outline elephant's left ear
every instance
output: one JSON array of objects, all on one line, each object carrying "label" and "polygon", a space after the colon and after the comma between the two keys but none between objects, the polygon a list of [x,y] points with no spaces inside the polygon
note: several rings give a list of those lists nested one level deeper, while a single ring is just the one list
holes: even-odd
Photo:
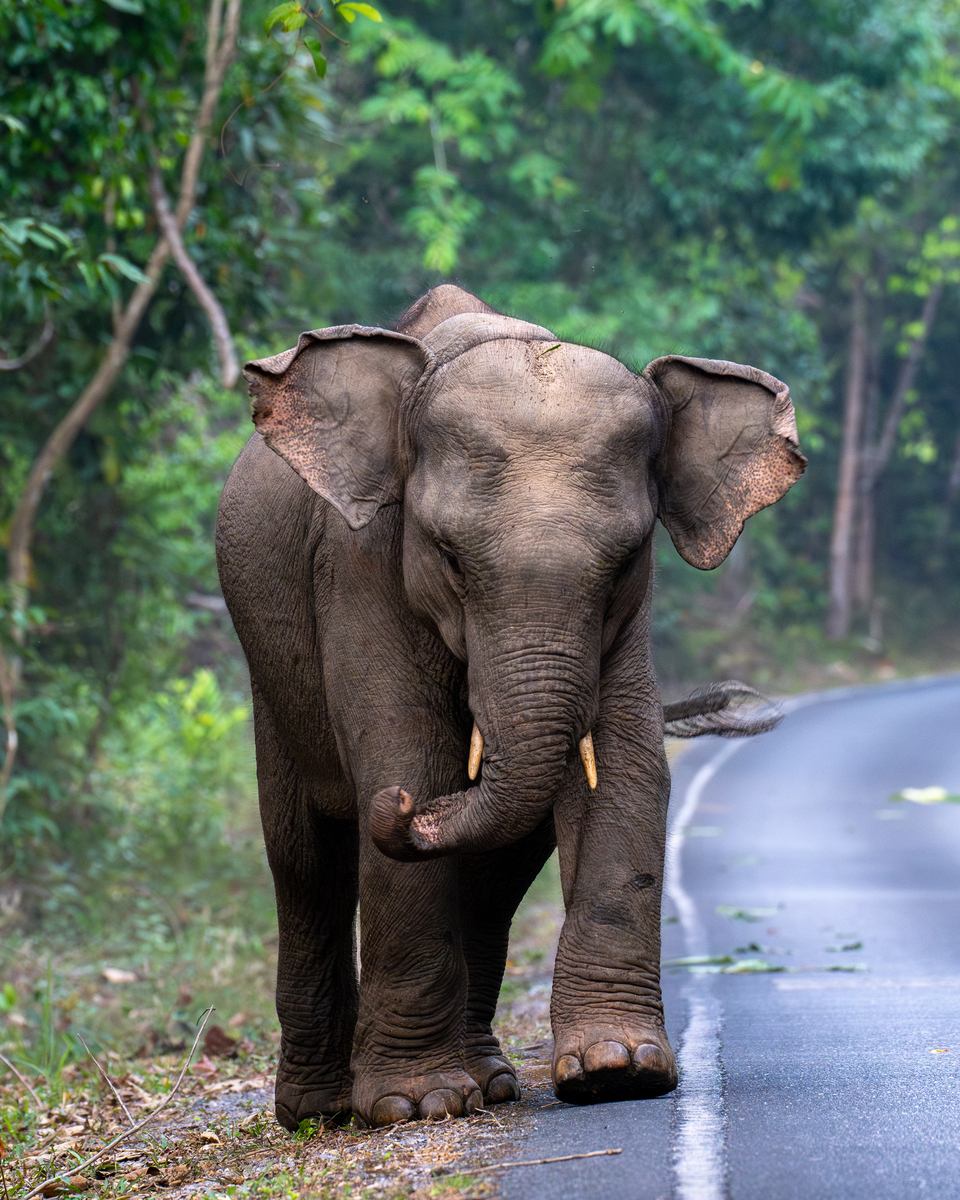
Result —
[{"label": "elephant's left ear", "polygon": [[659,516],[683,559],[703,571],[720,565],[729,553],[750,516],[780,499],[802,474],[807,461],[799,451],[795,415],[787,386],[772,376],[751,366],[722,361],[669,356],[651,362],[642,375],[658,389],[667,409],[669,432],[658,462]]}]

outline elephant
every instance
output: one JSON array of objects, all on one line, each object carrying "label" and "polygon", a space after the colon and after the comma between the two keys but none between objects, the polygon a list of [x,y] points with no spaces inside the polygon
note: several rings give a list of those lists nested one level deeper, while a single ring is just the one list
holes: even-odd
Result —
[{"label": "elephant", "polygon": [[664,1095],[677,1085],[677,1065],[665,1031],[659,974],[661,896],[670,777],[663,747],[664,716],[650,652],[652,545],[658,517],[686,562],[708,571],[723,562],[750,516],[780,498],[804,471],[788,387],[751,365],[667,355],[635,374],[606,352],[561,340],[546,328],[504,315],[455,285],[430,290],[390,328],[345,325],[303,333],[294,349],[246,364],[255,430],[225,484],[218,518],[217,553],[222,589],[250,669],[261,816],[280,920],[276,1004],[282,1032],[275,1096],[277,1120],[290,1131],[307,1118],[381,1126],[404,1120],[455,1117],[520,1097],[516,1074],[492,1030],[513,915],[530,884],[557,846],[565,911],[552,992],[553,1080],[557,1099],[578,1104]]}]

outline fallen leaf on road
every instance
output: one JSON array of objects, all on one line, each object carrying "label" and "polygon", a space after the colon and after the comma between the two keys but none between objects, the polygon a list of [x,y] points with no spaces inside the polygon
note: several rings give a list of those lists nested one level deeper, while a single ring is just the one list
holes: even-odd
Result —
[{"label": "fallen leaf on road", "polygon": [[953,803],[960,803],[960,795],[950,793],[943,786],[931,786],[922,788],[905,788],[891,796],[891,800],[897,801],[901,800],[926,805],[946,802]]},{"label": "fallen leaf on road", "polygon": [[731,964],[736,961],[730,956],[691,955],[664,961],[661,965],[665,967],[680,967],[713,964]]},{"label": "fallen leaf on road", "polygon": [[728,905],[719,905],[715,910],[717,915],[731,919],[753,922],[759,921],[766,917],[777,914],[779,908],[768,908],[764,907],[744,908]]}]

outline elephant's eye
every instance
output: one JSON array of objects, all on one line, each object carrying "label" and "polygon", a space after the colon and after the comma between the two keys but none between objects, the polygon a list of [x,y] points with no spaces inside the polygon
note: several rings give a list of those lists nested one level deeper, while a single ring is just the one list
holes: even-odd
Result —
[{"label": "elephant's eye", "polygon": [[462,595],[465,589],[465,577],[460,562],[454,553],[445,547],[440,547],[441,561],[444,574],[457,593]]}]

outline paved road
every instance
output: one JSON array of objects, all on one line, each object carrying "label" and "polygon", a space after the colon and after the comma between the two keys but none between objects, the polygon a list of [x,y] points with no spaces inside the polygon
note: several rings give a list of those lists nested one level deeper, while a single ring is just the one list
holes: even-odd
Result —
[{"label": "paved road", "polygon": [[768,973],[710,973],[670,967],[663,972],[669,1031],[681,1058],[681,1087],[672,1097],[579,1109],[566,1106],[542,1111],[519,1157],[527,1159],[621,1147],[620,1156],[504,1171],[499,1179],[504,1200],[901,1200],[960,1198],[960,804],[893,803],[887,798],[900,788],[939,785],[960,794],[960,677],[832,694],[798,705],[775,733],[744,741],[701,740],[683,755],[674,772],[671,855],[664,911],[664,959],[702,954],[760,961],[787,969]]}]

